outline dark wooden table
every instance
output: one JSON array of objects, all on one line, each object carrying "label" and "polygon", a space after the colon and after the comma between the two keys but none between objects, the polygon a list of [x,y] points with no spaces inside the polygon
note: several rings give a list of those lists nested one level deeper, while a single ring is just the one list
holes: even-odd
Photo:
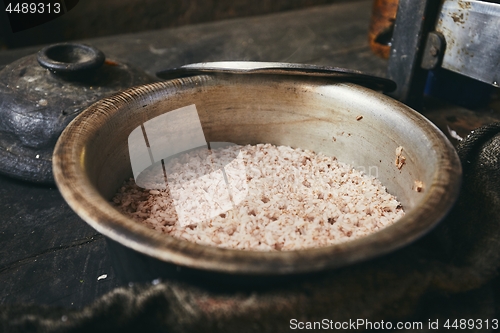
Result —
[{"label": "dark wooden table", "polygon": [[[277,14],[126,35],[115,36],[85,41],[99,48],[111,59],[119,59],[133,64],[152,74],[160,70],[194,62],[229,60],[277,61],[328,65],[355,69],[385,77],[386,61],[373,55],[368,46],[367,37],[372,1],[357,1]],[[0,304],[26,303],[54,305],[79,308],[89,303],[117,286],[113,269],[107,252],[105,239],[73,213],[55,188],[37,186],[0,176],[0,215],[2,219],[0,226]],[[490,109],[480,113],[439,103],[425,110],[425,114],[443,128],[451,124],[462,137],[471,129],[483,123],[499,119],[498,112]],[[0,67],[40,49],[32,48],[0,52]]]}]

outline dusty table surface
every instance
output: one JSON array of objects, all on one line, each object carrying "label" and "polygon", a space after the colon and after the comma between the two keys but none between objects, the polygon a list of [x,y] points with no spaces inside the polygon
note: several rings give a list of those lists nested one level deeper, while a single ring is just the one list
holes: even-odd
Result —
[{"label": "dusty table surface", "polygon": [[[319,64],[355,69],[385,77],[387,62],[373,55],[369,49],[367,37],[372,1],[359,1],[264,16],[224,21],[213,23],[102,38],[84,41],[101,49],[109,59],[118,59],[135,65],[151,74],[160,70],[197,62],[230,60],[274,61]],[[0,304],[26,303],[54,305],[77,308],[86,305],[117,286],[116,280],[106,248],[105,239],[74,214],[64,201],[56,188],[36,186],[0,176],[0,215],[3,219],[0,230]],[[443,128],[450,124],[462,124],[457,130],[462,136],[475,126],[500,118],[493,109],[480,114],[461,108],[439,105],[426,109],[425,114]],[[0,52],[0,68],[25,55],[35,53],[40,47]]]}]

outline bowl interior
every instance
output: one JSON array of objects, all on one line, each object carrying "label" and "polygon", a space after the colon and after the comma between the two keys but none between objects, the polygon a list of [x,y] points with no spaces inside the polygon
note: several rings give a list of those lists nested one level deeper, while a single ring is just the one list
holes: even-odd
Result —
[{"label": "bowl interior", "polygon": [[[309,271],[339,266],[385,253],[411,242],[433,227],[448,212],[458,193],[461,171],[457,156],[452,146],[438,129],[423,117],[406,106],[383,95],[353,84],[333,82],[318,78],[310,79],[275,76],[243,75],[217,75],[186,78],[134,88],[94,104],[70,124],[59,140],[54,157],[54,175],[61,192],[70,205],[83,219],[107,236],[129,247],[162,260],[192,267],[222,271],[267,274]],[[270,143],[321,152],[377,178],[403,205],[406,215],[394,225],[367,237],[355,241],[323,248],[284,253],[260,253],[221,249],[184,242],[159,234],[135,223],[115,210],[109,202],[125,179],[132,177],[135,166],[131,161],[130,137],[133,132],[156,122],[166,114],[194,105],[197,118],[180,119],[180,137],[200,123],[206,142],[230,142],[238,144]],[[403,147],[402,155],[407,159],[400,169],[395,163],[397,147]],[[166,147],[176,145],[174,134],[165,142]],[[421,191],[416,190],[416,181],[424,184]]]}]

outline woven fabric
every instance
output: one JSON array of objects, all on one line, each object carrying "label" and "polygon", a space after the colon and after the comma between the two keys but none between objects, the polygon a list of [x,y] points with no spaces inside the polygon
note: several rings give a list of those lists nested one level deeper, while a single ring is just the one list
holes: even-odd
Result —
[{"label": "woven fabric", "polygon": [[424,325],[418,332],[429,332],[428,321],[440,320],[441,325],[448,319],[470,318],[475,319],[500,318],[500,294],[497,287],[500,262],[500,122],[480,128],[469,135],[457,148],[463,167],[463,183],[459,199],[447,218],[432,232],[410,246],[380,258],[273,288],[228,293],[212,291],[198,286],[167,280],[157,285],[142,285],[117,289],[81,310],[21,305],[0,307],[0,320],[2,332],[254,332],[289,332],[292,319],[311,322],[326,319],[340,322],[359,319],[373,321],[420,321]]}]

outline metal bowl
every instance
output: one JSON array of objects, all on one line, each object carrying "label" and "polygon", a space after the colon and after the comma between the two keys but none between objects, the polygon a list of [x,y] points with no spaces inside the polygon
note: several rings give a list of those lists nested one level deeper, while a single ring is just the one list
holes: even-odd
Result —
[{"label": "metal bowl", "polygon": [[[345,83],[321,77],[306,77],[275,75],[243,75],[219,74],[188,77],[133,88],[96,103],[80,114],[63,132],[55,148],[53,170],[56,182],[65,200],[80,217],[105,236],[156,261],[205,271],[254,276],[278,276],[319,271],[348,265],[393,251],[412,242],[433,228],[449,211],[458,195],[461,179],[461,167],[455,150],[443,134],[428,120],[412,109],[384,95],[351,83]],[[391,194],[397,195],[407,214],[393,225],[366,237],[332,246],[297,251],[267,252],[232,250],[200,245],[176,239],[149,229],[133,221],[114,208],[110,200],[122,183],[132,175],[132,170],[127,142],[129,134],[143,123],[167,112],[192,104],[196,105],[207,141],[221,141],[242,144],[270,143],[302,148],[325,153],[368,173],[377,171],[378,177]],[[399,169],[395,164],[395,151],[401,145],[407,162]],[[420,192],[416,190],[414,181],[421,181],[424,187]]]}]

